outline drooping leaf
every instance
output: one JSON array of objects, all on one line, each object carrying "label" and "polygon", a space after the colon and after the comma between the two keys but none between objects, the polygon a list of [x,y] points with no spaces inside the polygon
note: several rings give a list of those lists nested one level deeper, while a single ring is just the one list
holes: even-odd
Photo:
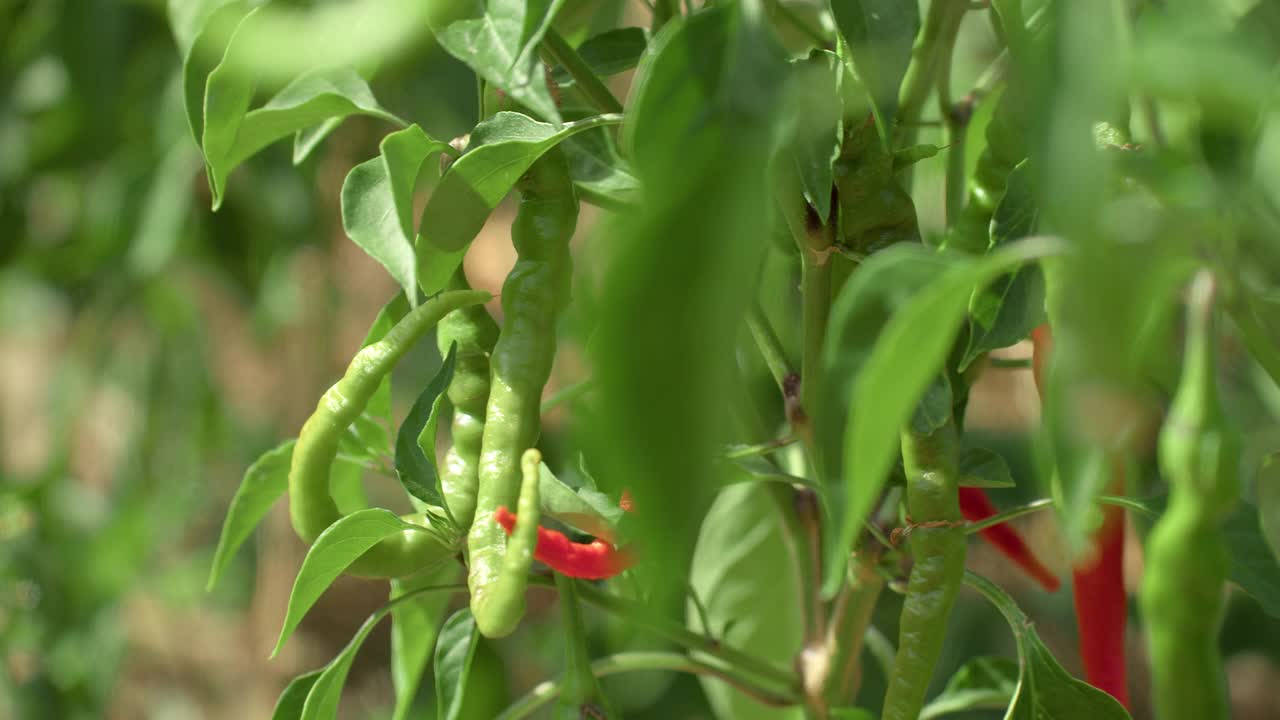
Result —
[{"label": "drooping leaf", "polygon": [[[1037,265],[1030,264],[998,279],[989,287],[976,290],[970,300],[969,344],[958,369],[962,371],[981,354],[994,349],[1010,346],[1028,337],[1032,329],[1045,322],[1044,278]],[[995,211],[991,224],[990,247],[996,248],[1033,234],[1037,227],[1038,213],[1028,161],[1022,161],[1008,177],[1006,190]]]},{"label": "drooping leaf", "polygon": [[520,177],[539,157],[565,139],[594,128],[621,122],[621,115],[602,115],[557,127],[514,112],[500,112],[474,129],[471,135],[471,146],[447,171],[432,194],[422,214],[416,243],[419,283],[423,291],[429,295],[441,291],[459,264],[465,251],[497,204],[505,197]]},{"label": "drooping leaf", "polygon": [[[596,76],[605,77],[623,72],[635,68],[648,43],[647,34],[643,28],[635,27],[625,27],[608,30],[585,40],[576,50],[580,57]],[[562,88],[572,87],[573,79],[563,67],[557,66],[553,71],[553,80]]]},{"label": "drooping leaf", "polygon": [[414,239],[415,235],[413,199],[417,181],[423,165],[440,152],[448,149],[448,145],[430,138],[417,124],[390,134],[381,141],[379,156],[353,167],[344,181],[341,196],[343,226],[348,236],[368,254],[383,265],[404,290],[411,304],[416,305],[418,286]]},{"label": "drooping leaf", "polygon": [[1004,717],[1031,720],[1127,720],[1130,716],[1123,706],[1112,696],[1070,675],[1056,660],[1040,639],[1033,624],[1008,595],[989,581],[967,571],[964,580],[994,604],[1010,625],[1018,648],[1018,667],[1015,694]]},{"label": "drooping leaf", "polygon": [[437,719],[442,720],[460,720],[464,717],[462,712],[472,664],[481,637],[469,609],[463,607],[447,620],[439,633],[434,654],[435,682],[437,702]]},{"label": "drooping leaf", "polygon": [[418,397],[398,431],[395,452],[395,467],[401,484],[410,495],[427,504],[443,507],[442,491],[436,465],[435,441],[440,409],[449,385],[453,378],[456,362],[456,343],[453,343],[440,368]]},{"label": "drooping leaf", "polygon": [[440,45],[451,55],[470,66],[479,76],[508,93],[514,99],[542,118],[558,123],[560,117],[536,51],[538,45],[564,0],[489,0],[485,14],[479,18],[459,20],[436,32]]},{"label": "drooping leaf", "polygon": [[[225,191],[226,179],[233,169],[271,143],[329,119],[358,114],[370,115],[401,126],[406,124],[378,105],[364,79],[352,69],[344,68],[312,71],[296,78],[260,108],[249,110],[254,88],[249,72],[235,54],[238,49],[234,35],[226,58],[209,76],[205,99],[205,123],[202,146],[206,159],[214,210],[220,206]],[[236,35],[242,33],[244,24],[252,22],[257,12],[247,15]]]},{"label": "drooping leaf", "polygon": [[455,565],[447,564],[437,569],[428,571],[411,578],[391,580],[391,595],[392,599],[404,596],[404,600],[392,607],[391,652],[391,672],[396,700],[392,720],[408,720],[422,679],[434,650],[437,636],[445,617],[450,594],[442,592],[420,593],[410,596],[413,591],[429,586],[446,584],[457,578],[461,570]]},{"label": "drooping leaf", "polygon": [[[849,420],[844,424],[842,478],[844,508],[836,507],[839,525],[838,546],[829,555],[823,591],[833,593],[842,579],[846,554],[882,489],[897,454],[899,430],[911,417],[916,404],[941,369],[964,316],[968,298],[974,290],[1019,264],[1052,253],[1058,246],[1052,242],[1022,241],[975,260],[956,256],[944,261],[946,269],[904,303],[883,327],[855,379],[848,397]],[[842,292],[833,310],[831,338],[844,329],[835,324],[857,314],[847,305],[867,296],[857,278],[862,269]],[[836,358],[823,365],[839,369],[850,361]],[[830,354],[838,354],[845,345],[829,341]]]},{"label": "drooping leaf", "polygon": [[292,588],[282,629],[273,655],[277,653],[318,598],[346,568],[368,550],[386,538],[403,531],[422,531],[420,527],[407,523],[388,510],[380,508],[368,508],[342,517],[318,536],[304,559]]},{"label": "drooping leaf", "polygon": [[927,704],[920,714],[920,720],[929,720],[953,713],[975,710],[1003,710],[1010,704],[1017,690],[1019,671],[1018,663],[1003,657],[981,656],[969,660],[954,673],[941,693]]},{"label": "drooping leaf", "polygon": [[[686,623],[694,632],[706,633],[748,653],[763,658],[792,658],[803,646],[805,587],[802,570],[808,550],[800,539],[806,536],[799,528],[789,487],[773,483],[733,484],[721,490],[704,519],[696,544],[690,576],[691,591],[701,600],[711,627],[702,628],[700,614],[691,602],[686,613]],[[805,717],[802,708],[768,708],[741,694],[721,681],[701,677],[702,686],[717,717],[744,720],[776,720]]]},{"label": "drooping leaf", "polygon": [[893,0],[831,0],[831,6],[837,26],[850,49],[855,70],[863,85],[869,90],[877,123],[882,137],[887,137],[896,115],[899,90],[911,59],[913,43],[920,27],[919,7],[916,3]]},{"label": "drooping leaf", "polygon": [[274,708],[271,720],[300,720],[307,696],[324,670],[315,670],[294,678],[281,693]]},{"label": "drooping leaf", "polygon": [[1016,486],[1011,471],[1004,457],[998,453],[985,448],[971,447],[962,450],[960,458],[960,485],[970,487],[995,488],[1007,488]]},{"label": "drooping leaf", "polygon": [[336,720],[339,702],[346,679],[356,655],[368,635],[389,611],[390,607],[384,606],[370,615],[339,654],[325,666],[316,678],[307,696],[299,720]]},{"label": "drooping leaf", "polygon": [[265,516],[275,502],[286,492],[288,485],[288,474],[295,441],[291,439],[260,456],[247,470],[225,516],[207,583],[207,589],[212,589],[239,548]]},{"label": "drooping leaf", "polygon": [[213,10],[204,20],[198,32],[193,38],[184,55],[182,72],[185,109],[192,135],[197,144],[202,144],[204,129],[204,107],[206,87],[209,75],[216,68],[223,57],[229,37],[251,8],[245,0],[233,0]]},{"label": "drooping leaf", "polygon": [[795,123],[792,156],[806,200],[815,210],[824,223],[831,217],[831,197],[834,180],[834,162],[840,155],[844,115],[841,99],[844,65],[834,53],[815,49],[807,58],[792,62],[791,85],[793,100],[788,104],[794,116]]}]

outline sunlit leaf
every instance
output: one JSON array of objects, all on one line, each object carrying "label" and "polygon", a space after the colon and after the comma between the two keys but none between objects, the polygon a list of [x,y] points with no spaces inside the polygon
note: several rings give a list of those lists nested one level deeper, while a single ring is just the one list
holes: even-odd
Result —
[{"label": "sunlit leaf", "polygon": [[288,474],[295,441],[291,439],[260,456],[246,471],[226,514],[207,582],[207,588],[212,590],[236,552],[265,516],[275,502],[286,492],[288,485]]},{"label": "sunlit leaf", "polygon": [[416,306],[418,287],[414,239],[415,235],[414,190],[423,165],[440,152],[448,150],[448,145],[430,138],[417,124],[390,134],[381,141],[379,156],[353,167],[345,179],[341,194],[343,227],[349,237],[372,257],[383,265],[404,290],[411,303]]},{"label": "sunlit leaf", "polygon": [[420,527],[406,523],[389,510],[378,508],[369,508],[342,517],[322,533],[311,546],[295,579],[287,607],[285,619],[273,655],[277,653],[318,598],[344,570],[368,550],[384,539],[404,531],[423,531]]},{"label": "sunlit leaf", "polygon": [[886,137],[892,126],[897,111],[899,90],[911,59],[911,52],[920,24],[919,8],[916,3],[893,0],[830,0],[835,22],[851,51],[855,70],[864,85],[869,89],[877,122],[882,137]]},{"label": "sunlit leaf", "polygon": [[469,609],[463,608],[454,613],[445,623],[438,635],[434,657],[437,716],[440,720],[460,720],[464,718],[462,712],[472,665],[480,639],[480,635]]}]

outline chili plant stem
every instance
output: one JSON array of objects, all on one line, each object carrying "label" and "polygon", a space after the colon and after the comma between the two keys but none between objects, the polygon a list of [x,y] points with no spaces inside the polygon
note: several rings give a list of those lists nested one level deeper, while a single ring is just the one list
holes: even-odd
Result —
[{"label": "chili plant stem", "polygon": [[945,54],[949,55],[954,44],[961,20],[968,9],[967,4],[954,2],[933,2],[930,7],[917,41],[912,51],[912,59],[903,83],[895,124],[901,133],[893,147],[899,147],[912,144],[916,130],[914,126],[919,121],[926,102],[935,85],[941,57]]},{"label": "chili plant stem", "polygon": [[787,378],[796,374],[795,370],[781,342],[760,305],[757,301],[752,306],[746,318],[748,328],[765,363],[778,386],[785,392]]},{"label": "chili plant stem", "polygon": [[868,545],[872,549],[859,551],[852,562],[853,582],[844,584],[834,603],[827,641],[831,670],[828,676],[824,696],[829,706],[840,707],[852,704],[862,683],[861,657],[874,609],[886,581],[878,571],[879,553],[874,551],[875,545]]},{"label": "chili plant stem", "polygon": [[590,68],[577,52],[554,28],[549,28],[545,34],[541,47],[544,57],[563,66],[586,98],[601,111],[605,113],[623,113],[623,106],[604,83]]},{"label": "chili plant stem", "polygon": [[1052,507],[1056,504],[1052,498],[1044,498],[1006,510],[979,521],[967,524],[964,529],[965,534],[973,534],[994,526],[1002,524],[1018,517],[1036,512],[1043,509]]},{"label": "chili plant stem", "polygon": [[[784,707],[797,704],[798,700],[792,696],[779,694],[755,685],[750,681],[713,665],[679,653],[657,652],[632,652],[617,654],[598,659],[591,664],[591,671],[596,678],[615,674],[640,671],[665,670],[710,676],[721,680],[762,704],[772,707]],[[518,720],[529,717],[554,699],[562,692],[563,680],[543,682],[500,714],[496,720]]]},{"label": "chili plant stem", "polygon": [[594,387],[592,379],[586,379],[559,389],[541,403],[540,412],[545,413],[554,408],[577,399],[590,392]]}]

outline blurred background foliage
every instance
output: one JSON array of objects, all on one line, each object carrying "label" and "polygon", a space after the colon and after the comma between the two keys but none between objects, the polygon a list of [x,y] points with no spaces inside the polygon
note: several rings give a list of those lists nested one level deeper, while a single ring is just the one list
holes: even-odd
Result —
[{"label": "blurred background foliage", "polygon": [[[279,506],[215,592],[206,595],[204,583],[221,519],[245,466],[282,438],[291,437],[357,347],[377,309],[396,292],[393,281],[342,234],[338,191],[349,167],[374,155],[383,129],[370,120],[350,119],[301,167],[292,167],[287,144],[273,146],[238,170],[222,209],[214,215],[200,157],[183,116],[179,54],[163,0],[0,0],[0,718],[264,718],[288,679],[331,658],[386,593],[382,585],[345,579],[326,595],[280,658],[266,661],[303,548]],[[442,139],[461,135],[476,121],[474,75],[438,49],[427,37],[385,59],[372,88],[383,105]],[[1238,718],[1280,718],[1280,626],[1252,598],[1236,593],[1223,636]],[[1027,438],[1039,412],[1029,371],[988,371],[968,407],[972,440],[1003,451],[1018,479],[1034,475]],[[489,673],[495,697],[526,690],[556,669],[555,624],[535,621],[552,612],[553,595],[535,591],[530,621],[486,656],[506,673]],[[1069,592],[1045,596],[983,546],[973,545],[971,567],[1013,590],[1061,661],[1077,674]],[[707,718],[702,691],[693,679],[609,682],[630,717]],[[937,678],[944,679],[968,656],[1012,648],[1003,622],[986,603],[965,595]],[[360,654],[343,703],[345,717],[386,717],[391,703],[385,625]],[[572,0],[558,18],[566,36],[579,39],[594,26],[648,25],[644,2]],[[513,259],[506,234],[512,212],[499,209],[467,259],[474,285],[496,291]],[[996,55],[997,43],[984,13],[969,13],[962,27],[953,72],[956,93],[964,92]],[[1274,427],[1280,399],[1237,352],[1232,399],[1257,428]],[[942,162],[925,162],[915,172],[915,197],[925,235],[942,230]],[[399,417],[440,360],[427,341],[404,366],[396,399]],[[1272,198],[1280,194],[1280,127],[1272,115],[1259,143],[1258,176]],[[1040,551],[1066,569],[1050,516],[1038,514],[1023,525]],[[580,378],[579,347],[564,348],[548,393]],[[775,395],[767,371],[751,353],[742,354],[748,386],[763,398]],[[785,273],[766,271],[763,292],[783,305],[795,299]],[[549,417],[546,443],[571,447],[563,411]],[[877,608],[878,627],[893,637],[899,605],[892,597]],[[400,502],[394,483],[368,482],[368,492],[384,505]],[[596,617],[599,643],[627,632]],[[877,695],[885,681],[869,663],[865,693]],[[592,236],[597,213],[585,207],[580,239]],[[796,0],[787,11],[812,14],[814,3]],[[1034,497],[1033,482],[1004,497]],[[1233,16],[1252,3],[1220,3]],[[1145,697],[1145,679],[1139,669],[1134,697]],[[625,72],[613,87],[622,96],[631,76]],[[591,248],[581,247],[580,264],[590,269]],[[776,323],[783,335],[797,331],[793,323]],[[1129,642],[1135,659],[1142,653],[1137,636]],[[1274,234],[1261,243],[1279,255]],[[1273,430],[1256,445],[1277,443]],[[926,127],[920,140],[938,141]]]}]

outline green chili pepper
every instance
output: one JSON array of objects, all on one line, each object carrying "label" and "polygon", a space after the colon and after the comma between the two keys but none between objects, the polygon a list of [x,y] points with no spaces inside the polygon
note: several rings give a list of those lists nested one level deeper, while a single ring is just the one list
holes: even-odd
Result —
[{"label": "green chili pepper", "polygon": [[[481,291],[457,291],[443,293],[425,302],[408,314],[379,341],[366,346],[354,357],[343,377],[323,394],[316,410],[302,427],[292,457],[289,475],[290,513],[295,532],[305,541],[311,542],[341,516],[329,490],[330,468],[335,458],[341,435],[360,415],[383,378],[414,343],[446,314],[463,307],[481,304],[492,297],[489,293]],[[352,574],[374,576],[397,576],[422,569],[423,563],[418,560],[436,560],[451,553],[432,533],[406,532],[395,535],[372,549],[353,564],[349,570]]]},{"label": "green chili pepper", "polygon": [[1228,701],[1217,637],[1224,612],[1224,586],[1230,559],[1220,524],[1239,499],[1240,487],[1237,470],[1240,441],[1226,419],[1217,395],[1214,355],[1213,312],[1213,279],[1204,271],[1194,281],[1189,301],[1186,348],[1181,381],[1159,438],[1159,463],[1171,487],[1168,506],[1148,538],[1140,602],[1146,626],[1152,668],[1153,694],[1158,716],[1164,720],[1228,718]]},{"label": "green chili pepper", "polygon": [[[470,606],[478,628],[489,637],[510,634],[524,614],[528,571],[533,561],[540,519],[539,482],[541,455],[535,448],[523,452],[520,461],[521,480],[518,497],[517,519],[500,557],[493,558],[495,573],[490,581],[472,591]],[[472,527],[491,525],[505,536],[505,531],[488,515],[477,515],[478,520]]]},{"label": "green chili pepper", "polygon": [[517,185],[522,195],[519,210],[512,228],[512,240],[519,257],[504,284],[502,294],[504,321],[491,360],[491,383],[482,437],[475,519],[468,534],[469,582],[472,596],[471,607],[481,633],[488,637],[500,637],[512,631],[521,617],[514,606],[489,600],[500,578],[499,567],[508,541],[502,527],[491,519],[498,507],[514,505],[520,482],[519,454],[534,445],[538,437],[541,392],[554,362],[556,323],[569,295],[570,267],[569,241],[576,224],[578,205],[563,154],[553,150],[534,164]]},{"label": "green chili pepper", "polygon": [[[478,466],[485,412],[489,396],[490,368],[489,358],[498,337],[498,326],[485,308],[477,305],[458,309],[445,316],[440,322],[437,331],[438,346],[443,356],[452,344],[457,343],[455,371],[446,394],[454,409],[451,432],[451,446],[445,454],[440,475],[443,496],[453,519],[464,532],[470,527],[475,510],[478,481]],[[449,290],[470,290],[463,268],[459,267],[450,282]]]},{"label": "green chili pepper", "polygon": [[881,717],[885,720],[916,720],[924,704],[926,693],[941,651],[949,617],[963,578],[966,544],[958,498],[958,434],[953,420],[949,420],[927,435],[909,427],[902,432],[902,453],[907,477],[908,537],[913,563],[900,622],[898,650]]}]

